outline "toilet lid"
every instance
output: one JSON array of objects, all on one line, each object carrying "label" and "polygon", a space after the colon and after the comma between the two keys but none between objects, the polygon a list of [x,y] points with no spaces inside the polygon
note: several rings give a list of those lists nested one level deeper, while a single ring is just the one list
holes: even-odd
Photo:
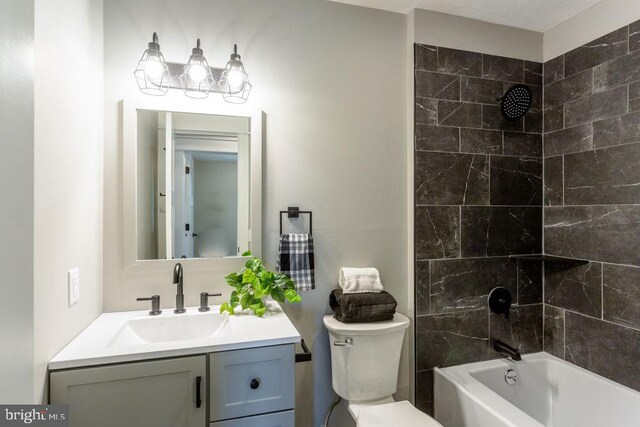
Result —
[{"label": "toilet lid", "polygon": [[428,427],[443,427],[436,420],[425,414],[406,401],[370,406],[362,409],[359,414],[357,422],[357,427],[388,427],[405,426]]}]

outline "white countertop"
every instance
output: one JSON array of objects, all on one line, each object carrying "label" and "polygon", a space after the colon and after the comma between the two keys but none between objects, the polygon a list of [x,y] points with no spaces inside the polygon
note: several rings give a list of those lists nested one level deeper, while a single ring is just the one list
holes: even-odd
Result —
[{"label": "white countertop", "polygon": [[261,318],[245,311],[229,317],[223,328],[213,336],[205,338],[187,339],[172,341],[134,344],[121,346],[111,345],[113,338],[124,328],[129,321],[138,319],[196,315],[201,316],[219,312],[219,306],[212,306],[210,312],[200,314],[196,307],[187,308],[187,314],[174,314],[172,309],[166,309],[158,316],[149,316],[148,311],[137,311],[105,313],[100,316],[53,358],[48,365],[50,370],[55,370],[89,366],[205,353],[295,343],[300,342],[300,335],[278,303],[269,300],[267,313]]}]

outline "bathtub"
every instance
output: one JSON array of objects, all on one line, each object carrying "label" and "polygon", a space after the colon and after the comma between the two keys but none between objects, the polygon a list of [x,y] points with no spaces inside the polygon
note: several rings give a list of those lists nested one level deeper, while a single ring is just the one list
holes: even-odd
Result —
[{"label": "bathtub", "polygon": [[[543,352],[524,356],[522,361],[516,362],[506,359],[493,360],[440,369],[436,368],[434,373],[435,389],[435,418],[446,427],[629,427],[640,426],[640,393]],[[517,380],[512,386],[505,381],[505,374],[511,368],[517,376]]]}]

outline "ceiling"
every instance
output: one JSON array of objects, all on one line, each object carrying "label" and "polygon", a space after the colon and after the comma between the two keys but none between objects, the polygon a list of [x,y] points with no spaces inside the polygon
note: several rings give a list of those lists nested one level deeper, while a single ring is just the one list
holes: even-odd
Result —
[{"label": "ceiling", "polygon": [[600,2],[602,0],[330,0],[344,3],[402,13],[407,13],[415,8],[440,12],[484,21],[493,23],[531,30],[540,32],[544,32]]}]

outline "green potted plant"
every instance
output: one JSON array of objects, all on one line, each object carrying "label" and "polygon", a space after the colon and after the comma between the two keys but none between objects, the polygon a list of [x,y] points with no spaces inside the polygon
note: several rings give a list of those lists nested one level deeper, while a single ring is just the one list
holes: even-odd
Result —
[{"label": "green potted plant", "polygon": [[296,292],[294,282],[284,274],[267,270],[260,258],[251,256],[251,252],[246,252],[241,255],[251,257],[240,272],[233,272],[225,277],[226,283],[235,288],[231,294],[230,301],[222,304],[219,312],[227,312],[233,316],[236,306],[240,306],[243,310],[250,309],[258,316],[262,317],[266,311],[265,299],[270,296],[276,301],[282,303],[286,301],[290,303],[299,303],[303,298]]}]

